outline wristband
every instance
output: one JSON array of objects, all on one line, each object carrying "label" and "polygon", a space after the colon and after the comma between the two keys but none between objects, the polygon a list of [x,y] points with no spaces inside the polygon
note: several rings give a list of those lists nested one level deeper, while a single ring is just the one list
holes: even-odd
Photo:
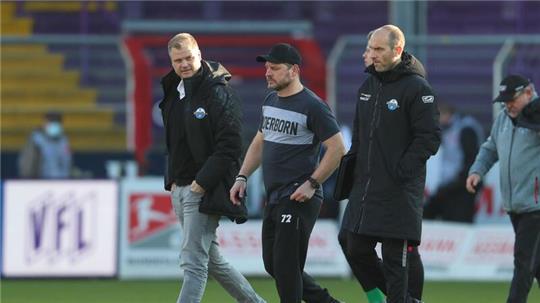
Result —
[{"label": "wristband", "polygon": [[247,179],[248,180],[246,176],[244,175],[237,175],[235,179],[235,181],[242,181],[247,183]]},{"label": "wristband", "polygon": [[321,186],[319,182],[313,178],[311,176],[308,180],[312,188],[318,190],[316,189],[320,189]]}]

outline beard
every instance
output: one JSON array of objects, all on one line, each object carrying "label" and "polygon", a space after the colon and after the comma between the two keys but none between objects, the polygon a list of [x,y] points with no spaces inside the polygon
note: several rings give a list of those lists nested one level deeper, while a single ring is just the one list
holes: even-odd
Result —
[{"label": "beard", "polygon": [[268,88],[272,89],[276,91],[280,91],[286,88],[292,83],[292,79],[288,77],[282,80],[283,81],[276,82],[273,85],[268,82]]}]

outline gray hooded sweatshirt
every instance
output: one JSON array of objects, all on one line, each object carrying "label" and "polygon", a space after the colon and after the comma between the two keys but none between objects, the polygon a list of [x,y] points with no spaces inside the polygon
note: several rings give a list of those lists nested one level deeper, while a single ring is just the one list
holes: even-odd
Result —
[{"label": "gray hooded sweatshirt", "polygon": [[505,108],[500,112],[491,129],[490,137],[483,143],[477,156],[469,171],[469,175],[475,173],[483,177],[498,159],[500,163],[500,187],[505,211],[515,213],[526,213],[540,210],[540,199],[539,194],[540,180],[540,131],[514,125]]}]

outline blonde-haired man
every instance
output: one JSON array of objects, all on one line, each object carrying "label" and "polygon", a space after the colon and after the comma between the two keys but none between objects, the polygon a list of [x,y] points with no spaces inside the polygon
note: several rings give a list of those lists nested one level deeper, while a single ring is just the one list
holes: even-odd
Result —
[{"label": "blonde-haired man", "polygon": [[197,43],[194,37],[187,33],[181,33],[172,38],[168,44],[168,50],[173,70],[162,79],[164,97],[159,106],[162,112],[167,151],[167,169],[165,177],[165,188],[171,191],[171,201],[183,230],[183,239],[181,251],[181,267],[184,271],[184,280],[177,302],[184,303],[200,302],[204,292],[208,275],[215,279],[239,302],[265,302],[255,292],[247,280],[221,256],[216,238],[216,231],[221,214],[239,223],[246,221],[246,210],[243,204],[233,205],[228,198],[228,191],[238,171],[242,149],[239,99],[227,83],[232,76],[220,63],[203,60]]}]

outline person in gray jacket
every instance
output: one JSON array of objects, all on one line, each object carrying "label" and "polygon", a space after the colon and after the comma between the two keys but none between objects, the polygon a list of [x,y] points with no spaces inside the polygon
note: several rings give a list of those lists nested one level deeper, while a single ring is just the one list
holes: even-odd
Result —
[{"label": "person in gray jacket", "polygon": [[503,102],[505,106],[504,110],[500,112],[492,127],[490,137],[483,143],[477,156],[469,171],[469,175],[466,181],[467,190],[474,193],[482,178],[498,159],[500,163],[500,186],[505,210],[509,214],[515,233],[514,258],[514,272],[507,303],[525,303],[535,276],[540,286],[540,208],[539,195],[540,161],[540,132],[533,123],[521,124],[524,114],[530,112],[529,107],[540,101],[530,80],[518,75],[510,75],[503,80],[500,85],[500,94],[493,102]]},{"label": "person in gray jacket", "polygon": [[45,114],[42,127],[34,130],[30,135],[26,143],[21,150],[19,154],[18,161],[19,177],[33,179],[66,179],[70,177],[72,162],[72,156],[69,141],[62,125],[62,113],[51,111]]}]

